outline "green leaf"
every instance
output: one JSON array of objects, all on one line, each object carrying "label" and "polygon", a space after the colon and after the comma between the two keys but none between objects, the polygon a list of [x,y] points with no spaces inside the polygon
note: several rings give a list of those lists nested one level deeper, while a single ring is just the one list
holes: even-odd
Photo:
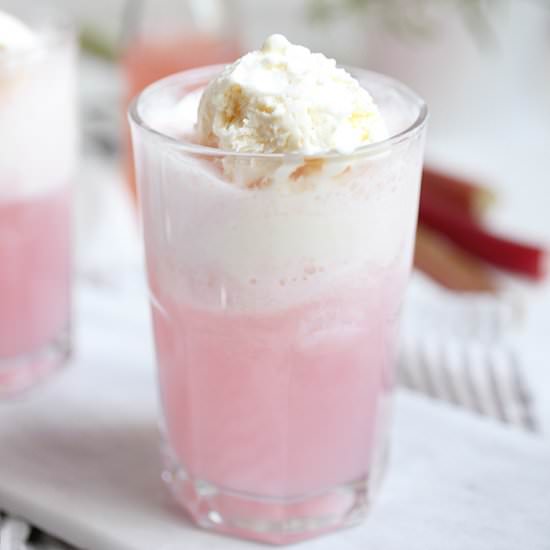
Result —
[{"label": "green leaf", "polygon": [[81,29],[79,37],[80,47],[84,52],[101,59],[112,62],[118,60],[118,50],[112,40],[110,40],[96,28],[86,26]]}]

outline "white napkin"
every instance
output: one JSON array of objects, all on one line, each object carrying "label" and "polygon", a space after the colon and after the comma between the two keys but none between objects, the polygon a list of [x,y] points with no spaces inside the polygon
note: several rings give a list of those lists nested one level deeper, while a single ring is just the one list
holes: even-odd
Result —
[{"label": "white napkin", "polygon": [[[196,529],[174,505],[161,483],[156,422],[156,393],[147,307],[142,292],[83,288],[78,291],[77,339],[78,351],[72,366],[47,385],[19,400],[0,403],[0,509],[24,519],[83,550],[222,550],[266,547],[219,536]],[[550,549],[550,446],[544,441],[434,402],[428,402],[403,392],[398,395],[393,454],[388,476],[370,516],[364,525],[297,546],[309,550],[341,549],[420,550]]]}]

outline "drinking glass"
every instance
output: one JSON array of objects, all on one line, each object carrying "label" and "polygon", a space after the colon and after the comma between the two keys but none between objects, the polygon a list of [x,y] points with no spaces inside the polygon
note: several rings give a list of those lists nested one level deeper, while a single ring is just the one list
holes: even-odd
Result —
[{"label": "drinking glass", "polygon": [[26,21],[36,33],[37,41],[31,50],[18,52],[0,51],[0,396],[12,395],[31,387],[64,364],[70,354],[71,222],[71,184],[74,178],[77,154],[76,75],[76,43],[73,32],[67,25],[54,21],[41,12],[39,18],[34,8],[35,16]]},{"label": "drinking glass", "polygon": [[[199,525],[213,530],[272,543],[290,543],[362,521],[386,464],[399,313],[411,265],[427,112],[424,103],[410,90],[387,77],[357,69],[349,70],[374,97],[393,137],[346,155],[335,153],[314,156],[234,153],[200,145],[162,133],[155,121],[156,106],[169,108],[204,86],[222,69],[218,66],[185,72],[163,80],[147,88],[132,105],[130,112],[142,215],[163,415],[166,466],[164,477],[178,501]],[[252,175],[246,186],[227,180],[228,172]]]},{"label": "drinking glass", "polygon": [[[125,114],[131,100],[148,85],[159,79],[180,71],[206,65],[231,62],[241,54],[236,27],[236,16],[230,11],[231,4],[223,0],[127,0],[123,21],[123,53],[121,61],[125,84],[125,94],[123,107]],[[136,188],[129,128],[125,124],[125,147],[124,156],[126,176],[131,194],[135,196]]]}]

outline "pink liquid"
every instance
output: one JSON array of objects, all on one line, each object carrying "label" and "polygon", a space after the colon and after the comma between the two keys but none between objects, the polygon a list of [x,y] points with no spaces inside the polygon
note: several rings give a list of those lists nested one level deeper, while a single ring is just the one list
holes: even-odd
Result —
[{"label": "pink liquid", "polygon": [[[18,201],[0,202],[0,363],[5,359],[13,359],[38,351],[54,339],[67,324],[69,316],[70,263],[70,194],[68,186],[62,186],[54,191],[40,196]],[[0,386],[3,378],[0,371]]]},{"label": "pink liquid", "polygon": [[160,306],[153,311],[161,385],[168,441],[189,476],[232,491],[274,497],[292,497],[320,492],[339,485],[367,478],[381,427],[384,402],[392,383],[392,364],[397,312],[402,289],[394,288],[392,293],[386,280],[383,287],[358,293],[343,288],[319,300],[278,312],[251,314],[232,314],[202,311],[164,299],[153,284],[153,291]]}]

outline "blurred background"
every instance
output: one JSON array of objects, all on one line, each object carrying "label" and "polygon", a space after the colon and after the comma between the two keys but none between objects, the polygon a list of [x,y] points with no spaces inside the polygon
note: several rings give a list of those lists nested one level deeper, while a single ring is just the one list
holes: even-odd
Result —
[{"label": "blurred background", "polygon": [[[411,315],[405,317],[405,327],[422,340],[444,333],[479,340],[483,327],[489,326],[491,349],[499,347],[510,336],[501,329],[506,319],[514,320],[514,337],[522,333],[530,341],[521,348],[532,387],[550,383],[550,375],[544,367],[550,348],[546,341],[546,327],[550,319],[550,288],[546,280],[550,242],[550,153],[550,0],[234,0],[53,0],[53,4],[76,19],[82,45],[81,84],[83,137],[83,162],[77,196],[79,202],[77,264],[81,276],[102,284],[113,284],[113,266],[135,265],[140,241],[127,235],[137,231],[134,180],[125,111],[130,101],[145,85],[168,74],[196,66],[228,62],[260,45],[270,33],[284,33],[290,40],[335,58],[340,63],[380,71],[403,81],[427,101],[430,111],[426,164],[415,262],[417,269],[409,297]],[[28,0],[3,0],[3,6],[19,6]],[[538,403],[550,420],[550,403]],[[501,306],[512,304],[503,318]],[[31,11],[41,5],[29,0]]]}]

